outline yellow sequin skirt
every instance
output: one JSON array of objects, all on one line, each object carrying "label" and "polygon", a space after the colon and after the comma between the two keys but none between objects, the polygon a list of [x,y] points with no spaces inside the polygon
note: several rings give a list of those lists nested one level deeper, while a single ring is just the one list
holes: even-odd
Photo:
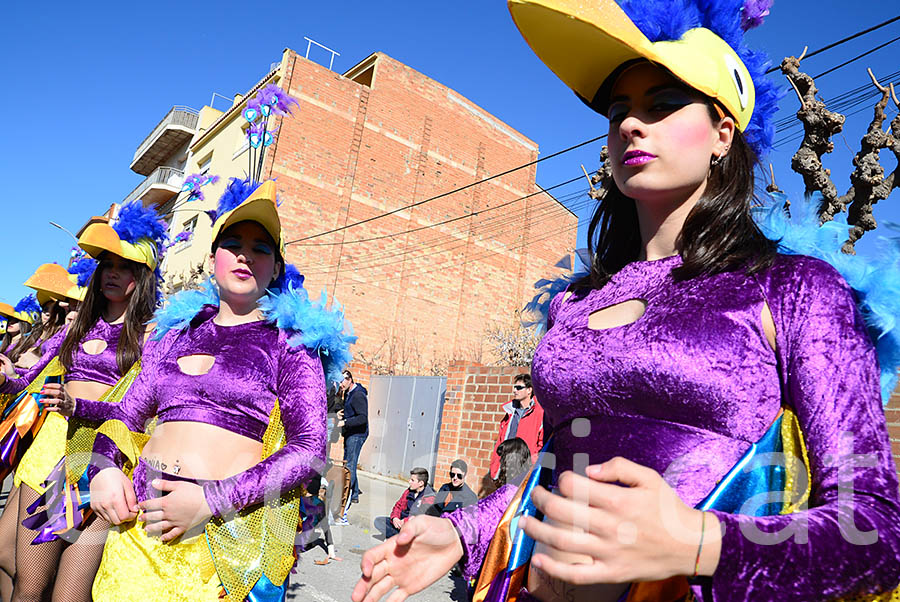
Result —
[{"label": "yellow sequin skirt", "polygon": [[133,521],[110,530],[104,549],[101,563],[93,585],[92,594],[94,602],[114,602],[129,601],[152,602],[210,602],[219,601],[220,581],[214,568],[205,535],[199,535],[177,543],[163,543],[160,539],[148,536],[144,530],[143,523]]},{"label": "yellow sequin skirt", "polygon": [[66,451],[67,421],[57,413],[49,413],[43,425],[16,468],[14,482],[16,486],[24,483],[39,493],[43,493],[45,489],[43,484],[49,475],[64,456]]}]

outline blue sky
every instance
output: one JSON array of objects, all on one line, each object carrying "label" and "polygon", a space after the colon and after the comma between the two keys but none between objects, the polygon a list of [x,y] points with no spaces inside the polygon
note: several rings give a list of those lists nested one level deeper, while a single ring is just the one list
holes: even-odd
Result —
[{"label": "blue sky", "polygon": [[[341,73],[374,51],[382,51],[450,87],[538,142],[543,156],[606,132],[606,120],[583,106],[533,55],[515,30],[503,1],[465,0],[438,3],[425,1],[245,3],[228,0],[219,2],[89,3],[53,3],[38,10],[28,3],[13,3],[5,9],[5,33],[0,42],[0,80],[5,83],[1,109],[10,121],[0,139],[0,171],[5,229],[0,239],[0,300],[14,303],[30,290],[20,286],[38,264],[51,261],[64,263],[74,241],[47,221],[53,220],[75,231],[88,217],[123,199],[143,178],[127,168],[136,147],[174,103],[200,108],[217,92],[229,97],[254,85],[287,46],[305,53],[305,35],[340,52],[333,69]],[[777,0],[767,24],[749,34],[752,45],[766,50],[776,63],[787,54],[799,54],[807,44],[812,50],[896,15],[900,6],[895,0],[864,4],[833,0]],[[900,70],[899,42],[817,81],[826,100],[867,82],[866,65],[882,76]],[[870,120],[872,103],[866,103],[864,112],[848,117],[844,135],[835,138],[835,152],[825,159],[840,192],[847,190],[852,157]],[[577,176],[583,163],[589,171],[597,167],[598,142],[539,165],[537,180],[545,188]],[[813,76],[900,34],[900,21],[803,63]],[[795,197],[802,195],[802,181],[788,167],[796,142],[771,155],[779,185]],[[900,222],[897,193],[875,211],[877,219]],[[779,117],[793,115],[798,104],[793,94],[785,96]],[[330,54],[314,49],[309,58],[327,65]],[[558,192],[561,197],[585,187],[580,182]],[[896,164],[888,153],[881,161],[889,171]]]}]

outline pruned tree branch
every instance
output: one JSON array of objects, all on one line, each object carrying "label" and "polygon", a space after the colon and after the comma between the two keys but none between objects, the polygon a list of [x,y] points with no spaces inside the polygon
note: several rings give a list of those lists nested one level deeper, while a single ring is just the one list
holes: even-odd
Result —
[{"label": "pruned tree branch", "polygon": [[817,98],[818,91],[812,77],[800,71],[799,67],[801,58],[787,57],[781,62],[781,70],[791,84],[800,99],[801,107],[797,114],[804,127],[804,137],[799,149],[792,158],[792,168],[803,177],[806,195],[810,195],[815,191],[820,191],[823,196],[822,207],[819,212],[823,222],[832,219],[835,214],[845,208],[839,204],[837,190],[831,179],[831,172],[822,165],[821,157],[833,150],[832,136],[842,130],[845,119],[843,115],[827,110],[825,103]]}]

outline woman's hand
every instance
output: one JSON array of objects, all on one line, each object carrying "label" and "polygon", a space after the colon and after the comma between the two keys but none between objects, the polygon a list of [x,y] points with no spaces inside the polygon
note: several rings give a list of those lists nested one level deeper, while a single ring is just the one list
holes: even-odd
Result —
[{"label": "woman's hand", "polygon": [[616,583],[659,580],[678,575],[693,575],[701,534],[701,525],[705,524],[699,575],[712,575],[718,563],[720,548],[720,527],[715,515],[696,510],[686,505],[656,471],[622,458],[615,458],[603,464],[586,468],[587,478],[567,471],[559,477],[558,496],[539,487],[532,493],[535,504],[553,524],[549,524],[530,517],[519,522],[528,535],[553,550],[592,557],[593,563],[573,564],[558,561],[545,554],[537,553],[531,558],[532,565],[551,576],[573,584]]},{"label": "woman's hand", "polygon": [[140,502],[139,507],[145,512],[140,519],[146,523],[145,529],[149,536],[160,536],[162,541],[169,541],[181,536],[195,526],[205,524],[213,515],[207,503],[202,487],[193,483],[182,481],[168,481],[155,478],[151,484],[157,490],[170,493],[161,497]]},{"label": "woman's hand", "polygon": [[14,365],[12,361],[4,354],[0,354],[0,374],[2,374],[4,378],[0,380],[0,384],[5,381],[6,378],[16,378],[17,375],[14,369]]},{"label": "woman's hand", "polygon": [[56,412],[69,417],[73,415],[75,407],[75,399],[69,396],[65,389],[64,385],[57,383],[45,383],[41,390],[42,402],[47,410],[51,412]]},{"label": "woman's hand", "polygon": [[111,524],[116,525],[131,521],[137,516],[138,509],[133,484],[120,469],[112,467],[102,470],[92,479],[90,487],[91,499],[91,508],[102,518]]},{"label": "woman's hand", "polygon": [[376,602],[396,587],[396,592],[390,597],[390,602],[399,602],[424,589],[445,575],[462,557],[463,549],[456,529],[448,519],[420,515],[411,518],[403,524],[399,534],[366,552],[361,561],[362,575],[351,595],[353,602]]}]

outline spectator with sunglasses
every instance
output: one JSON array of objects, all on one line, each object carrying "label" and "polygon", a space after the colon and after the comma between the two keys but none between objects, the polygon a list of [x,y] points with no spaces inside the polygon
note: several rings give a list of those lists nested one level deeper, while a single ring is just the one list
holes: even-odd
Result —
[{"label": "spectator with sunglasses", "polygon": [[532,462],[536,459],[538,453],[543,445],[543,419],[544,411],[533,394],[532,383],[530,373],[517,374],[514,379],[512,400],[503,406],[504,415],[500,422],[498,435],[495,445],[494,452],[491,457],[490,472],[491,479],[496,479],[499,473],[500,463],[499,446],[506,440],[518,437],[526,442],[532,454]]},{"label": "spectator with sunglasses", "polygon": [[461,459],[453,461],[449,472],[450,482],[442,485],[437,493],[434,504],[427,514],[437,516],[454,511],[460,508],[476,503],[478,499],[474,491],[466,484],[465,479],[468,470],[467,463]]}]

